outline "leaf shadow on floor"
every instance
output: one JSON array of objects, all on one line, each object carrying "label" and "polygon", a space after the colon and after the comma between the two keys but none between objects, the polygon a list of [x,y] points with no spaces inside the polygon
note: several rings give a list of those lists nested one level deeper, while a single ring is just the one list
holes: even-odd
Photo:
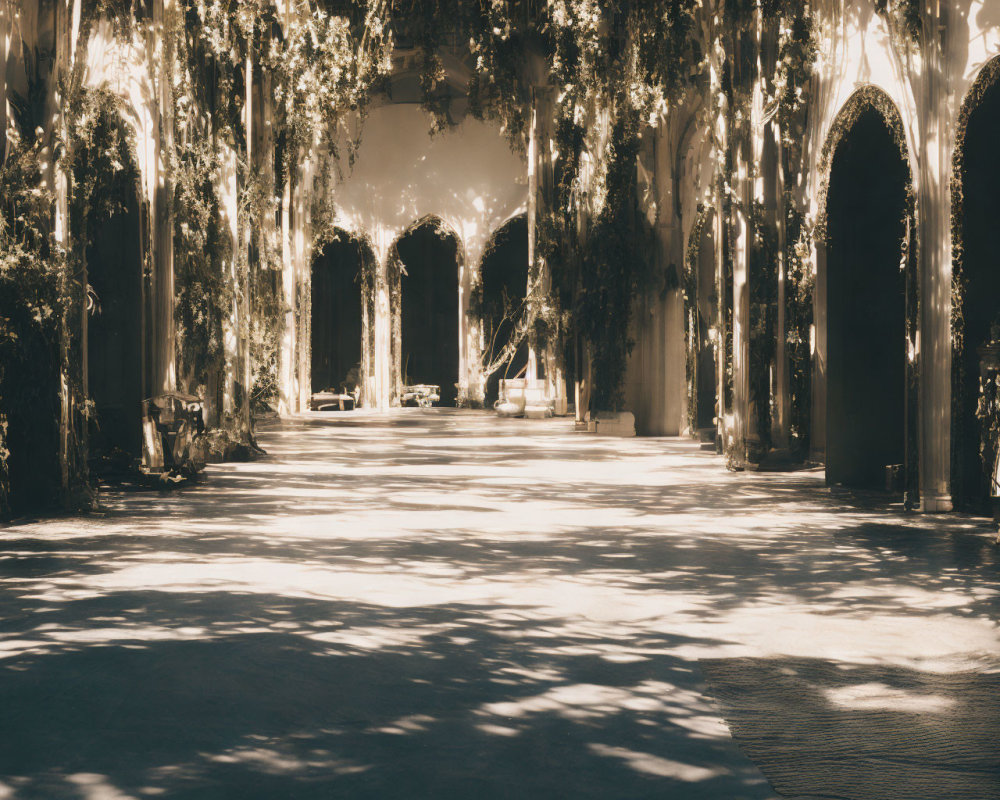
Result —
[{"label": "leaf shadow on floor", "polygon": [[739,756],[703,694],[696,663],[664,654],[686,641],[681,637],[645,638],[641,646],[655,655],[611,660],[591,637],[568,633],[563,620],[526,619],[513,608],[460,605],[398,609],[258,594],[132,591],[57,603],[41,598],[24,603],[18,653],[10,644],[0,667],[0,782],[17,798],[315,798],[586,797],[773,798],[753,766]]},{"label": "leaf shadow on floor", "polygon": [[835,797],[841,800],[996,800],[1000,795],[1000,673],[972,671],[949,673],[920,671],[881,664],[844,664],[812,659],[770,658],[739,658],[702,661],[710,692],[717,698],[737,742],[785,798],[800,800]]}]

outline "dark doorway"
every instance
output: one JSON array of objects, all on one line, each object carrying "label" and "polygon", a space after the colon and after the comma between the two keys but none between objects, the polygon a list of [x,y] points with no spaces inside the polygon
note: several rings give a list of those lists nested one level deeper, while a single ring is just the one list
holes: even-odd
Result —
[{"label": "dark doorway", "polygon": [[[953,481],[958,488],[957,505],[969,511],[986,511],[989,492],[988,471],[983,465],[980,454],[981,426],[975,415],[979,393],[979,356],[976,350],[991,339],[991,325],[1000,322],[1000,266],[997,255],[998,244],[997,223],[1000,218],[1000,194],[996,191],[1000,181],[1000,150],[995,142],[1000,126],[1000,82],[995,82],[984,94],[980,103],[969,115],[961,171],[963,206],[961,238],[964,249],[964,271],[966,282],[964,305],[965,338],[961,361],[962,386],[959,396],[956,471]],[[987,452],[987,459],[992,461],[992,453]]]},{"label": "dark doorway", "polygon": [[[520,216],[510,221],[497,232],[482,262],[482,315],[485,362],[493,361],[510,342],[527,291],[528,273],[528,226],[526,217]],[[491,409],[498,398],[500,379],[517,375],[527,365],[528,353],[527,341],[523,341],[516,350],[513,359],[487,378],[485,390],[486,407]]]},{"label": "dark doorway", "polygon": [[827,324],[828,338],[826,469],[828,483],[875,489],[886,487],[886,466],[904,464],[904,428],[906,349],[905,328],[905,275],[900,265],[905,228],[907,165],[880,113],[870,109],[863,112],[834,153],[828,196]]},{"label": "dark doorway", "polygon": [[718,332],[718,298],[716,289],[715,241],[713,227],[713,217],[709,217],[702,227],[698,253],[697,297],[696,314],[697,357],[696,372],[696,398],[697,402],[696,425],[699,430],[715,428],[718,402],[717,355],[715,344]]},{"label": "dark doorway", "polygon": [[112,189],[119,202],[110,216],[102,218],[95,214],[87,227],[90,233],[86,254],[89,284],[92,290],[87,340],[89,393],[95,405],[96,421],[91,428],[90,453],[94,457],[111,456],[118,450],[139,457],[141,453],[141,406],[144,392],[142,366],[143,330],[142,252],[137,194],[133,176],[124,171],[112,181]]},{"label": "dark doorway", "polygon": [[0,307],[12,329],[18,332],[14,360],[4,364],[3,382],[9,393],[4,397],[7,422],[6,443],[9,453],[7,461],[11,510],[16,514],[52,506],[58,501],[61,482],[59,455],[60,379],[58,342],[46,337],[37,325],[23,317],[33,310],[15,297],[0,298]]},{"label": "dark doorway", "polygon": [[440,386],[440,406],[454,406],[456,402],[459,361],[458,281],[459,273],[458,241],[454,235],[445,231],[435,221],[427,221],[408,232],[396,244],[396,252],[402,264],[401,291],[401,366],[404,385],[435,384]]},{"label": "dark doorway", "polygon": [[360,385],[360,365],[362,353],[362,320],[361,273],[366,259],[371,259],[370,251],[360,240],[342,233],[335,240],[327,244],[312,265],[311,341],[311,386],[314,393],[331,389],[353,391],[356,385]]}]

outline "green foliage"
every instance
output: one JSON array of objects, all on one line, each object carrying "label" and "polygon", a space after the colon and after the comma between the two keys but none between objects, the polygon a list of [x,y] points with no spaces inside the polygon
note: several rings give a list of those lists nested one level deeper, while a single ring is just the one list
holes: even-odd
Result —
[{"label": "green foliage", "polygon": [[250,382],[252,408],[275,403],[278,397],[278,373],[280,357],[280,343],[287,308],[282,296],[281,261],[272,232],[254,220],[274,219],[275,207],[272,187],[262,180],[259,172],[251,172],[249,181],[244,183],[240,203],[240,217],[244,224],[252,225],[249,232],[250,251],[239,256],[249,262],[241,272],[241,280],[249,280],[250,311],[248,325],[251,371]]},{"label": "green foliage", "polygon": [[63,281],[66,318],[62,351],[63,372],[69,383],[70,402],[69,453],[70,493],[90,504],[93,496],[87,464],[88,452],[87,438],[94,405],[85,392],[82,368],[86,358],[82,319],[87,307],[91,288],[87,280],[87,251],[93,237],[104,221],[124,210],[128,196],[138,205],[139,177],[134,155],[136,149],[132,129],[123,121],[124,101],[105,87],[88,87],[83,82],[82,66],[78,66],[65,83],[67,131],[65,168],[70,178],[69,207],[69,246],[67,272]]},{"label": "green foliage", "polygon": [[877,12],[885,17],[894,25],[912,42],[919,43],[922,29],[921,12],[921,0],[875,0],[875,7]]},{"label": "green foliage", "polygon": [[790,414],[790,432],[799,456],[806,457],[808,453],[811,422],[811,413],[813,297],[815,278],[812,267],[812,245],[811,232],[802,215],[790,198],[785,201],[786,220],[785,224],[787,245],[785,285],[786,289],[785,330],[789,372]]},{"label": "green foliage", "polygon": [[627,360],[633,344],[629,336],[633,302],[647,275],[650,264],[651,234],[637,208],[635,165],[638,151],[637,114],[623,114],[615,120],[608,145],[607,200],[584,250],[580,297],[576,312],[576,321],[590,348],[593,373],[592,408],[599,410],[621,410]]},{"label": "green foliage", "polygon": [[[279,134],[284,138],[282,172],[287,174],[294,163],[318,141],[317,153],[328,153],[335,158],[338,154],[338,136],[348,111],[362,115],[372,91],[388,74],[393,43],[386,0],[357,0],[327,5],[310,0],[293,0],[290,12],[282,18],[281,36],[271,37],[263,66],[272,71],[278,116]],[[352,139],[350,154],[352,158],[356,144]]]},{"label": "green foliage", "polygon": [[223,320],[232,308],[233,288],[226,273],[226,267],[232,257],[232,239],[224,226],[217,191],[221,171],[220,155],[208,137],[179,143],[175,151],[172,172],[174,192],[174,257],[179,373],[191,389],[208,384],[213,370],[220,370],[223,359]]},{"label": "green foliage", "polygon": [[[320,189],[311,193],[314,231],[319,241],[332,229],[334,169],[347,117],[362,118],[372,89],[388,71],[392,41],[386,0],[346,0],[334,3],[295,0],[280,10],[272,0],[186,0],[172,24],[175,59],[174,102],[177,136],[173,157],[175,249],[181,370],[196,388],[226,368],[222,341],[224,321],[231,315],[235,296],[249,297],[249,319],[241,320],[241,334],[250,350],[250,401],[267,404],[277,398],[279,344],[288,309],[283,296],[276,220],[282,187],[298,180],[300,163],[309,156],[317,161]],[[250,147],[243,114],[247,82],[265,75],[275,100],[275,116],[270,132],[276,151],[272,166],[270,153],[261,154]],[[235,152],[239,193],[235,223],[237,243],[223,218],[220,198],[221,172],[228,151]],[[352,159],[356,141],[349,137],[348,150]]]},{"label": "green foliage", "polygon": [[687,390],[687,421],[690,432],[696,431],[698,427],[697,413],[698,409],[698,385],[697,366],[699,342],[698,337],[698,294],[699,262],[701,257],[702,239],[706,226],[710,221],[710,210],[699,204],[696,220],[689,234],[685,256],[683,282],[684,302],[685,367]]},{"label": "green foliage", "polygon": [[68,162],[66,166],[72,177],[70,197],[70,223],[71,257],[78,269],[85,264],[90,232],[100,220],[109,218],[122,209],[124,194],[138,192],[138,172],[134,161],[135,143],[131,131],[122,121],[123,102],[119,96],[105,88],[90,88],[79,86],[68,93],[67,109],[69,138],[67,145]]},{"label": "green foliage", "polygon": [[[56,434],[59,409],[58,378],[60,359],[60,329],[66,304],[60,288],[66,260],[49,233],[53,197],[41,187],[44,168],[43,141],[34,137],[34,129],[29,127],[29,137],[23,139],[15,127],[8,130],[8,156],[0,167],[0,409],[0,514],[7,514],[12,504],[31,503],[32,497],[11,497],[11,489],[26,495],[56,496],[59,485]],[[22,473],[11,476],[9,466]]]},{"label": "green foliage", "polygon": [[797,177],[801,170],[802,144],[805,138],[805,127],[808,92],[819,47],[815,22],[807,6],[793,3],[791,9],[781,19],[777,67],[773,83],[778,105],[778,118],[787,177]]},{"label": "green foliage", "polygon": [[772,419],[771,398],[771,368],[775,358],[778,255],[777,230],[763,207],[755,203],[750,212],[750,228],[752,232],[749,272],[750,305],[749,312],[749,373],[750,404],[755,416],[756,442],[759,452],[747,456],[757,462],[769,451],[772,439],[771,426]]},{"label": "green foliage", "polygon": [[[789,426],[793,449],[800,458],[808,456],[811,415],[813,296],[815,280],[812,269],[812,233],[791,189],[786,189],[782,201],[785,231],[785,337],[789,390]],[[802,144],[805,138],[806,113],[813,70],[819,47],[815,21],[807,6],[793,4],[785,8],[780,29],[777,70],[774,82],[778,105],[778,119],[785,187],[797,186],[802,169]]]}]

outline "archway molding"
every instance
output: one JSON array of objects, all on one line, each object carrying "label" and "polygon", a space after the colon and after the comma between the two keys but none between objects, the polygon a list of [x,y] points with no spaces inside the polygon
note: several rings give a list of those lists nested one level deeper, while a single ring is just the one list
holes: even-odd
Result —
[{"label": "archway molding", "polygon": [[973,398],[968,396],[966,366],[966,308],[968,296],[969,277],[966,261],[965,223],[966,219],[966,188],[963,177],[968,129],[973,116],[982,106],[989,91],[1000,84],[1000,55],[990,60],[981,68],[963,100],[956,123],[950,184],[951,212],[951,336],[952,358],[951,383],[951,418],[950,491],[954,508],[964,507],[969,482],[974,478],[966,474],[963,455],[969,446],[978,446],[978,442],[968,443],[963,417],[965,410]]},{"label": "archway molding", "polygon": [[828,323],[827,302],[827,262],[829,194],[834,158],[839,148],[865,113],[873,111],[878,115],[892,139],[905,166],[904,226],[900,249],[900,267],[904,274],[904,318],[905,358],[903,482],[907,507],[916,507],[919,501],[919,365],[920,285],[917,228],[918,224],[911,153],[902,116],[896,104],[885,90],[871,83],[856,89],[833,119],[818,160],[819,184],[818,213],[812,227],[816,271],[813,289],[815,340],[810,366],[812,386],[811,440],[813,444],[812,457],[825,463],[826,453]]}]

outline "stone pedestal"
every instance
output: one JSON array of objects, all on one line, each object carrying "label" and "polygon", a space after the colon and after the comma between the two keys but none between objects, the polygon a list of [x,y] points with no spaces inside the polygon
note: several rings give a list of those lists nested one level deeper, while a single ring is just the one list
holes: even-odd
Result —
[{"label": "stone pedestal", "polygon": [[634,415],[630,412],[602,412],[598,411],[588,415],[587,422],[587,431],[594,434],[621,437],[636,437],[635,420]]}]

